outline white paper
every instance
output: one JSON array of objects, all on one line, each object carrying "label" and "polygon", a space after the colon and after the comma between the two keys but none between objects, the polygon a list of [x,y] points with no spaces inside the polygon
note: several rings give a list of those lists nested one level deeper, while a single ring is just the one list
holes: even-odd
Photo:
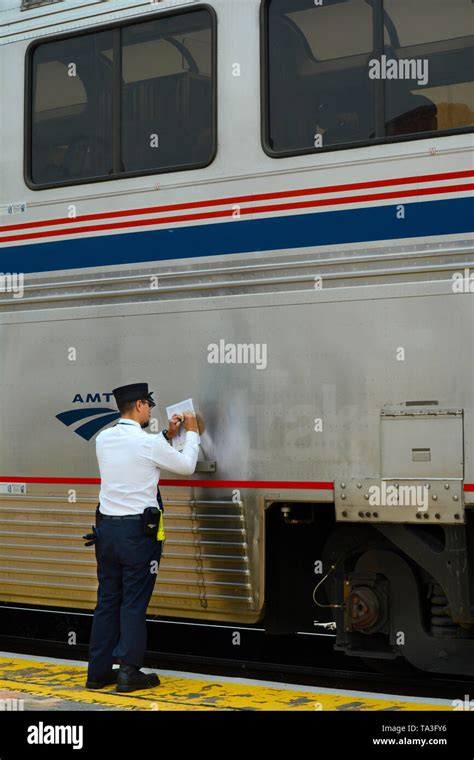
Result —
[{"label": "white paper", "polygon": [[[174,414],[182,414],[186,411],[190,411],[195,414],[195,412],[192,399],[188,399],[166,407],[167,418],[170,420]],[[183,450],[186,440],[186,431],[183,423],[182,424],[177,435],[171,441],[174,448],[181,452]],[[198,443],[200,443],[200,436],[198,432]]]}]

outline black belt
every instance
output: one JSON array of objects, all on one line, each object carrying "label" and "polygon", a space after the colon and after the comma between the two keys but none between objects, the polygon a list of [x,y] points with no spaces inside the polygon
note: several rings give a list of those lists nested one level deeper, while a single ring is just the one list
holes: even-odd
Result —
[{"label": "black belt", "polygon": [[110,515],[104,514],[100,512],[100,519],[122,520],[132,519],[139,520],[143,517],[142,516],[141,514],[133,515],[126,515],[120,516]]}]

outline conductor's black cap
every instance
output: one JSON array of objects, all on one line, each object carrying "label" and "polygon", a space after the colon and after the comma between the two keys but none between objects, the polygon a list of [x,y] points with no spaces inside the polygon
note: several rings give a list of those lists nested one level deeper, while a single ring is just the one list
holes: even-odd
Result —
[{"label": "conductor's black cap", "polygon": [[113,394],[118,407],[122,402],[140,400],[146,400],[150,401],[153,407],[157,406],[152,397],[153,391],[149,392],[147,383],[135,383],[113,389]]}]

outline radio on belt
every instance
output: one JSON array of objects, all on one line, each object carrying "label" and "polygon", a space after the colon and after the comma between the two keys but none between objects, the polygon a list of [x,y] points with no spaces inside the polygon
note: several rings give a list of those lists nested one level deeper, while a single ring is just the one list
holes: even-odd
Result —
[{"label": "radio on belt", "polygon": [[154,507],[147,507],[142,513],[142,525],[144,534],[154,536],[156,537],[158,530],[160,522],[161,515],[161,511],[158,507],[152,506]]}]

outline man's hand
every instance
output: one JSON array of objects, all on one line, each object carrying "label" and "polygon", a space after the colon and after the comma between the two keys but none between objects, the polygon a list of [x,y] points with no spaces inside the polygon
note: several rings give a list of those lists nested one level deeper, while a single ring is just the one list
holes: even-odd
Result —
[{"label": "man's hand", "polygon": [[[168,421],[169,425],[167,433],[170,440],[177,435],[182,424],[184,425],[186,431],[190,430],[197,433],[202,432],[199,427],[199,421],[196,416],[191,412],[184,412],[182,415],[176,414]],[[202,430],[204,427],[202,424]]]},{"label": "man's hand", "polygon": [[170,440],[178,434],[180,427],[182,423],[182,415],[174,414],[169,421],[168,433],[168,437]]},{"label": "man's hand", "polygon": [[184,424],[186,431],[193,431],[199,433],[197,420],[196,415],[189,411],[184,413]]}]

